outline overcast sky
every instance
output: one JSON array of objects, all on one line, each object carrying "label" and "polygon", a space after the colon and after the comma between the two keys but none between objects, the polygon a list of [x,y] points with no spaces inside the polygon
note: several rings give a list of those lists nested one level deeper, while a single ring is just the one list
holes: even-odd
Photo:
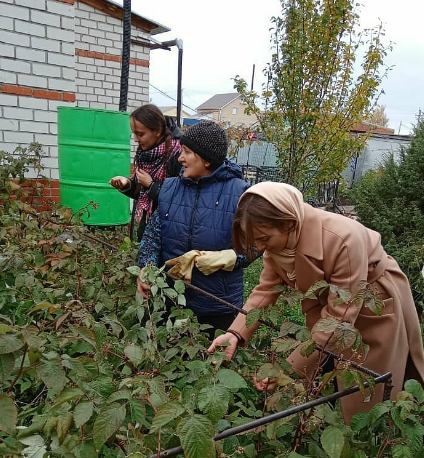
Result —
[{"label": "overcast sky", "polygon": [[[183,40],[183,67],[182,74],[183,104],[194,109],[217,93],[235,92],[232,79],[238,74],[251,84],[253,68],[255,64],[254,89],[260,93],[263,81],[262,72],[270,57],[270,18],[274,15],[279,15],[281,11],[279,0],[152,0],[132,0],[132,10],[171,29],[168,33],[154,36],[155,40],[163,41],[178,38]],[[390,125],[396,133],[409,134],[420,109],[424,111],[424,36],[423,32],[424,0],[405,0],[398,2],[391,0],[363,0],[361,10],[361,24],[365,27],[377,25],[381,19],[386,30],[385,42],[393,42],[393,51],[387,56],[386,63],[394,67],[383,83],[384,94],[378,103],[385,105]],[[170,51],[157,49],[151,52],[150,73],[150,100],[159,106],[176,105],[178,51],[175,47]],[[121,4],[123,0],[114,0]]]}]

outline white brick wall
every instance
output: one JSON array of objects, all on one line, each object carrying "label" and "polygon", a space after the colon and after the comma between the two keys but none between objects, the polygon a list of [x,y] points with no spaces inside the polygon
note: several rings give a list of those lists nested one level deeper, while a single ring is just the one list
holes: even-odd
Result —
[{"label": "white brick wall", "polygon": [[[119,110],[121,63],[94,58],[85,57],[76,55],[76,74],[77,102],[78,106],[116,110]],[[122,52],[122,22],[118,19],[114,18],[83,3],[77,3],[75,10],[75,48],[87,51],[120,56]],[[148,101],[148,90],[149,68],[138,65],[130,65],[130,70],[128,90],[128,112]],[[147,48],[136,47],[132,45],[131,58],[149,61],[150,56]],[[138,37],[143,36],[148,38],[147,34],[141,30],[132,27],[132,37]],[[141,79],[147,84],[146,89],[140,90],[138,83]]]},{"label": "white brick wall", "polygon": [[[57,106],[77,106],[115,110],[119,108],[121,63],[103,58],[84,57],[77,54],[76,49],[120,57],[122,50],[122,21],[77,0],[73,5],[55,0],[0,0],[0,149],[12,152],[19,145],[26,147],[31,142],[36,141],[42,144],[45,153],[44,172],[49,178],[58,179]],[[130,69],[128,95],[128,112],[148,101],[149,67],[131,64]],[[76,103],[48,99],[39,92],[48,90],[50,95],[75,93]],[[149,61],[149,49],[132,45],[131,58]],[[147,32],[132,27],[132,36],[149,38]],[[17,93],[4,93],[1,88],[5,84],[16,86]],[[31,95],[26,95],[25,89],[31,91]]]}]

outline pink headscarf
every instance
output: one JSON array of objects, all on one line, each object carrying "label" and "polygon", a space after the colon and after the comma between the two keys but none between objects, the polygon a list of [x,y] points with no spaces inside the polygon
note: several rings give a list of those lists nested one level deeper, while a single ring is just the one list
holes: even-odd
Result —
[{"label": "pink headscarf", "polygon": [[304,219],[304,203],[302,193],[296,188],[288,184],[273,182],[261,182],[251,187],[241,195],[240,202],[246,194],[255,194],[261,196],[283,213],[290,219],[296,221],[296,227],[290,231],[287,243],[285,248],[277,253],[266,251],[282,269],[286,272],[289,279],[295,281],[296,277],[295,268],[295,257],[296,249]]}]

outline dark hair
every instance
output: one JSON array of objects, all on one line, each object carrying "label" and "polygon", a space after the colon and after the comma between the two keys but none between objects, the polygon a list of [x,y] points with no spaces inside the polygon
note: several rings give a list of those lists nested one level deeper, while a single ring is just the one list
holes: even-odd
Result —
[{"label": "dark hair", "polygon": [[161,133],[161,137],[165,137],[167,127],[165,118],[163,114],[157,106],[152,104],[147,104],[137,108],[132,112],[130,116],[151,130],[158,131]]},{"label": "dark hair", "polygon": [[153,104],[147,104],[137,108],[131,113],[130,117],[138,121],[149,129],[151,130],[160,132],[160,138],[158,144],[165,142],[165,173],[167,173],[167,168],[166,166],[170,158],[171,144],[172,136],[167,124],[165,116],[157,106]]},{"label": "dark hair", "polygon": [[[282,231],[286,231],[294,229],[297,225],[297,221],[290,216],[282,212],[263,197],[256,194],[247,193],[240,201],[236,212],[233,221],[232,231],[233,247],[237,253],[244,253],[252,262],[257,256],[257,251],[254,244],[253,233],[254,226],[267,226],[276,228]],[[243,231],[243,227],[248,230]]]}]

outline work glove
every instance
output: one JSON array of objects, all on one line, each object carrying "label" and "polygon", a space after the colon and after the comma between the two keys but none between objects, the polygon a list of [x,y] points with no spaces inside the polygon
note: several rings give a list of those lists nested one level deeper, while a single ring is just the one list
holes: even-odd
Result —
[{"label": "work glove", "polygon": [[227,250],[215,251],[200,251],[200,255],[195,258],[195,263],[197,268],[205,275],[209,275],[221,269],[227,271],[232,271],[235,265],[237,258],[235,251],[232,248]]},{"label": "work glove", "polygon": [[198,250],[192,250],[176,258],[171,259],[165,262],[165,265],[169,266],[173,266],[168,272],[168,274],[180,279],[184,279],[188,282],[191,282],[192,275],[192,271],[196,258],[202,253]]}]

